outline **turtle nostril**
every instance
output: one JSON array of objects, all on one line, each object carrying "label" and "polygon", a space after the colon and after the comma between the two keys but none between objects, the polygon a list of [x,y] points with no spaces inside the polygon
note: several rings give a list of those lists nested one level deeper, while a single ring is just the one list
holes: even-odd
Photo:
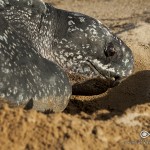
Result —
[{"label": "turtle nostril", "polygon": [[107,46],[104,51],[104,52],[106,56],[107,57],[115,56],[113,55],[117,52],[116,51],[112,42],[110,44],[109,42]]}]

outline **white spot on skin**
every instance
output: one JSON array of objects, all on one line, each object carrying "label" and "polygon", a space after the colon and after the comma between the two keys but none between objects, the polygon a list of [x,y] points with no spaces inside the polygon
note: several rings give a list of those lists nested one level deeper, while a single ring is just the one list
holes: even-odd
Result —
[{"label": "white spot on skin", "polygon": [[69,20],[70,19],[74,18],[72,16],[68,16]]},{"label": "white spot on skin", "polygon": [[90,68],[89,67],[85,67],[84,70],[84,72],[89,72],[90,70]]},{"label": "white spot on skin", "polygon": [[85,16],[83,14],[75,12],[70,13],[73,14],[75,16],[80,17]]},{"label": "white spot on skin", "polygon": [[83,58],[80,54],[78,57],[77,55],[77,59],[82,59]]},{"label": "white spot on skin", "polygon": [[125,63],[125,67],[129,61],[127,58],[124,62]]},{"label": "white spot on skin", "polygon": [[97,20],[100,25],[102,25],[102,22],[98,20]]},{"label": "white spot on skin", "polygon": [[68,20],[68,25],[74,25],[75,24],[71,19],[69,22]]},{"label": "white spot on skin", "polygon": [[9,69],[4,68],[3,67],[2,72],[8,74],[9,73]]},{"label": "white spot on skin", "polygon": [[[110,68],[110,64],[104,65],[99,61],[99,60],[95,59],[94,58],[93,63],[96,67],[97,65],[99,69],[100,67],[100,69],[109,71],[115,73],[115,69],[114,68]],[[91,62],[92,62],[92,61],[91,60]]]},{"label": "white spot on skin", "polygon": [[125,74],[126,76],[125,71],[122,70],[121,73],[122,71],[122,76],[125,76]]},{"label": "white spot on skin", "polygon": [[0,40],[5,41],[7,43],[8,43],[7,38],[6,36],[1,36],[0,34]]},{"label": "white spot on skin", "polygon": [[4,85],[2,84],[4,83],[0,82],[0,89],[2,89]]},{"label": "white spot on skin", "polygon": [[125,51],[125,47],[123,45],[122,50],[124,53]]},{"label": "white spot on skin", "polygon": [[85,22],[85,18],[83,17],[79,17],[80,21],[81,22]]}]

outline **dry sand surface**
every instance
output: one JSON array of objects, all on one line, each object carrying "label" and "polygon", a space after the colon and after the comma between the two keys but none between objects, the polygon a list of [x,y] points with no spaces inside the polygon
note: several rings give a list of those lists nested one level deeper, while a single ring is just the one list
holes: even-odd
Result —
[{"label": "dry sand surface", "polygon": [[26,149],[28,150],[37,149],[41,150],[45,149],[84,150],[102,150],[106,149],[115,150],[123,149],[150,150],[150,136],[144,139],[140,138],[140,133],[142,129],[150,132],[150,0],[48,0],[56,7],[66,9],[68,10],[81,12],[96,18],[100,20],[123,40],[125,41],[128,46],[132,49],[135,59],[135,69],[134,74],[125,80],[118,86],[102,94],[95,96],[72,96],[69,105],[63,113],[53,114],[45,114],[39,113],[33,110],[27,111],[20,108],[10,108],[5,104],[0,110],[0,150],[9,150],[13,149],[18,150]]}]

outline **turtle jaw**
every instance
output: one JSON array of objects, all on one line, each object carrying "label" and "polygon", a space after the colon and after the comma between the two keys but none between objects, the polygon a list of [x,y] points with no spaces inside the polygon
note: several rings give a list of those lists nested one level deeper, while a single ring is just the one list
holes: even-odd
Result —
[{"label": "turtle jaw", "polygon": [[99,78],[102,78],[103,79],[109,83],[109,88],[110,88],[114,87],[118,85],[123,81],[121,80],[125,80],[123,79],[127,77],[126,76],[122,76],[118,74],[117,74],[114,72],[108,71],[107,69],[105,70],[101,68],[98,68],[95,64],[94,65],[91,61],[87,60],[87,65],[88,63],[91,69],[92,67],[92,70],[97,74],[95,75]]}]

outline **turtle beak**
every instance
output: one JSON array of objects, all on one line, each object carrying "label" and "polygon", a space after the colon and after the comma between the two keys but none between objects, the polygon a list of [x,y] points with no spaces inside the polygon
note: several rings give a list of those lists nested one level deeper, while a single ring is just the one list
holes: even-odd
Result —
[{"label": "turtle beak", "polygon": [[[98,68],[96,67],[88,60],[87,63],[95,72],[98,76],[102,78],[106,81],[107,81],[109,89],[110,88],[114,87],[118,85],[119,85],[122,80],[122,77],[118,75],[111,74],[110,72],[103,70],[96,69]],[[108,75],[105,75],[106,74]]]}]

